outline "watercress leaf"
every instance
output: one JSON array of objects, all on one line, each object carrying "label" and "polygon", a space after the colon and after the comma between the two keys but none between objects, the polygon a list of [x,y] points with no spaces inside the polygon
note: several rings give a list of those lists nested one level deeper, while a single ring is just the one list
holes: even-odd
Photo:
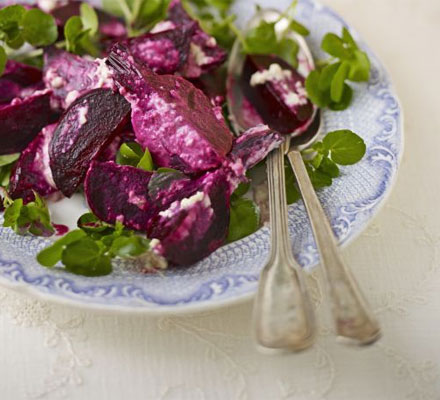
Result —
[{"label": "watercress leaf", "polygon": [[277,38],[275,30],[275,23],[269,23],[263,20],[259,25],[254,28],[250,29],[245,39],[244,49],[246,53],[251,54],[269,54],[277,52]]},{"label": "watercress leaf", "polygon": [[295,68],[298,66],[298,61],[297,57],[299,50],[299,46],[296,41],[289,38],[285,38],[279,41],[277,51],[277,55],[279,56],[290,64]]},{"label": "watercress leaf", "polygon": [[4,213],[4,219],[3,226],[6,227],[10,227],[14,228],[21,213],[21,211],[23,207],[23,199],[19,198],[19,199],[14,200],[12,204],[7,207]]},{"label": "watercress leaf", "polygon": [[328,91],[321,91],[319,88],[320,77],[321,75],[318,70],[314,70],[309,73],[306,79],[305,83],[305,87],[309,98],[312,102],[318,106],[323,108],[327,106],[331,102],[330,95]]},{"label": "watercress leaf", "polygon": [[319,168],[324,158],[324,155],[322,153],[318,153],[311,161],[311,163],[315,169]]},{"label": "watercress leaf", "polygon": [[345,46],[343,40],[333,33],[327,33],[324,37],[321,44],[321,48],[326,52],[331,55],[338,58],[344,59],[348,59],[351,55],[349,50]]},{"label": "watercress leaf", "polygon": [[234,2],[236,0],[206,0],[206,3],[216,8],[222,13],[224,13],[228,11]]},{"label": "watercress leaf", "polygon": [[7,40],[6,43],[11,49],[15,49],[16,50],[22,47],[25,42],[24,37],[20,35],[16,37],[17,38]]},{"label": "watercress leaf", "polygon": [[[158,22],[165,18],[168,7],[170,0],[142,0],[140,6],[134,22],[132,27],[138,28],[142,28],[148,30]],[[134,14],[136,11],[134,8]]]},{"label": "watercress leaf", "polygon": [[231,201],[229,229],[227,241],[229,242],[233,242],[251,234],[257,230],[259,226],[260,217],[259,210],[256,204],[251,200],[242,197],[234,199]]},{"label": "watercress leaf", "polygon": [[49,267],[53,267],[57,262],[61,261],[63,249],[69,244],[79,240],[87,235],[85,232],[79,229],[71,231],[51,245],[39,252],[37,256],[37,260],[42,266]]},{"label": "watercress leaf", "polygon": [[319,166],[319,171],[324,173],[328,175],[332,178],[336,178],[339,176],[340,172],[339,168],[336,163],[331,160],[331,159],[327,157],[323,157],[323,158]]},{"label": "watercress leaf", "polygon": [[83,31],[83,24],[81,18],[78,16],[73,16],[68,19],[65,25],[64,30],[64,34],[66,41],[67,51],[75,53],[77,52],[78,41],[81,36],[80,36]]},{"label": "watercress leaf", "polygon": [[358,47],[355,41],[349,31],[346,27],[343,27],[342,34],[342,40],[348,45],[354,49],[357,49]]},{"label": "watercress leaf", "polygon": [[34,46],[47,46],[55,42],[58,37],[58,31],[54,17],[45,13],[39,9],[33,8],[26,12],[23,18],[23,36],[26,41]]},{"label": "watercress leaf", "polygon": [[160,167],[155,171],[158,173],[177,173],[183,176],[183,173],[175,169],[166,167]]},{"label": "watercress leaf", "polygon": [[240,183],[233,193],[233,196],[237,197],[241,197],[243,196],[249,191],[250,187],[250,182],[244,182]]},{"label": "watercress leaf", "polygon": [[349,85],[345,84],[344,83],[344,87],[342,97],[340,101],[341,102],[334,102],[330,101],[328,105],[329,108],[334,111],[341,111],[347,109],[351,102],[353,94],[353,90]]},{"label": "watercress leaf", "polygon": [[330,156],[331,160],[340,165],[351,165],[361,160],[365,153],[366,149],[365,143],[361,137],[349,130],[337,130],[327,134],[323,140],[323,144],[330,152]]},{"label": "watercress leaf", "polygon": [[323,188],[321,187],[331,186],[332,182],[332,178],[328,175],[319,170],[320,169],[317,170],[310,166],[306,165],[307,170],[313,186],[316,189]]},{"label": "watercress leaf", "polygon": [[0,187],[7,188],[9,184],[11,172],[14,165],[14,163],[1,167],[0,168]]},{"label": "watercress leaf", "polygon": [[85,237],[72,243],[68,244],[64,250],[63,250],[61,259],[67,270],[75,274],[93,277],[97,276],[109,275],[112,271],[111,258],[102,254],[100,247],[92,238]]},{"label": "watercress leaf", "polygon": [[325,91],[330,89],[332,82],[333,79],[341,64],[340,62],[335,62],[337,63],[330,64],[325,66],[321,71],[319,82],[319,86],[318,86],[320,91]]},{"label": "watercress leaf", "polygon": [[0,156],[0,167],[1,167],[12,164],[13,163],[20,157],[20,153],[13,153],[15,154],[4,155]]},{"label": "watercress leaf", "polygon": [[127,143],[123,143],[120,148],[117,155],[116,160],[118,164],[125,165],[130,165],[136,167],[140,161],[144,154],[144,152],[139,144],[135,142],[131,142]]},{"label": "watercress leaf", "polygon": [[110,225],[98,219],[94,214],[89,212],[84,214],[78,219],[77,224],[78,228],[82,229],[84,232],[89,233],[103,232],[110,229],[112,230]]},{"label": "watercress leaf", "polygon": [[112,244],[110,250],[110,254],[120,257],[136,257],[144,253],[149,250],[150,246],[150,242],[148,239],[135,235],[130,237],[125,237],[123,236],[115,239]]},{"label": "watercress leaf", "polygon": [[144,153],[137,164],[136,167],[144,170],[147,171],[153,171],[154,167],[154,166],[151,154],[148,149],[149,148],[146,148]]},{"label": "watercress leaf", "polygon": [[[126,3],[125,0],[102,0],[102,5],[103,9],[109,13],[119,17],[124,17],[127,15],[124,12],[123,8],[124,6],[128,8]],[[130,11],[129,8],[128,11]]]},{"label": "watercress leaf", "polygon": [[26,11],[24,7],[20,5],[13,5],[0,9],[0,31],[2,35],[1,39],[7,42],[12,42],[18,38],[21,34],[20,29],[21,22]]},{"label": "watercress leaf", "polygon": [[216,19],[212,16],[208,17],[207,14],[201,21],[202,28],[209,34],[215,38],[219,45],[227,49],[231,48],[235,40],[236,36],[231,28],[231,26],[234,22],[237,16],[233,15],[229,15],[224,18],[220,19]]},{"label": "watercress leaf", "polygon": [[183,179],[186,176],[181,172],[176,170],[161,168],[159,168],[156,172],[151,178],[148,184],[148,193],[150,197],[155,198],[160,191],[165,190],[171,185],[174,181]]},{"label": "watercress leaf", "polygon": [[287,158],[284,164],[285,168],[285,172],[286,182],[285,186],[286,188],[286,195],[287,203],[288,205],[292,204],[296,202],[300,199],[300,194],[298,189],[296,185],[296,180],[293,171],[289,162]]},{"label": "watercress leaf", "polygon": [[366,53],[360,50],[354,50],[354,59],[349,61],[350,68],[349,72],[348,79],[355,82],[361,82],[369,80],[370,72],[370,68],[371,66],[370,61]]},{"label": "watercress leaf", "polygon": [[349,63],[344,61],[338,68],[331,82],[331,88],[330,92],[332,101],[338,103],[341,101],[343,94],[344,90],[345,80],[348,76],[350,68]]},{"label": "watercress leaf", "polygon": [[89,30],[90,34],[90,35],[94,36],[98,31],[98,18],[96,13],[93,7],[86,3],[82,3],[80,6],[80,14],[82,23],[84,30]]},{"label": "watercress leaf", "polygon": [[299,22],[295,20],[291,20],[290,25],[289,23],[289,28],[294,31],[303,36],[308,36],[310,33],[309,29],[307,28]]}]

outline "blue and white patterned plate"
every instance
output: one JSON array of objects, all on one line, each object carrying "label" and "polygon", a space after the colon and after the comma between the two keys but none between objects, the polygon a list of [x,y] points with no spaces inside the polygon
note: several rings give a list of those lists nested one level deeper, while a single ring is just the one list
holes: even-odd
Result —
[{"label": "blue and white patterned plate", "polygon": [[[260,270],[264,264],[269,250],[269,229],[265,228],[242,240],[223,247],[201,262],[187,269],[170,270],[161,275],[145,275],[117,267],[112,275],[106,277],[88,278],[72,275],[57,269],[49,270],[40,266],[35,260],[35,254],[49,242],[39,238],[17,236],[10,229],[0,228],[0,282],[46,299],[90,308],[124,312],[176,313],[180,312],[204,310],[231,304],[249,298],[255,291]],[[402,112],[388,75],[382,64],[364,44],[355,31],[350,31],[368,52],[372,62],[372,74],[370,83],[356,86],[353,104],[348,110],[341,112],[324,112],[325,131],[347,128],[359,133],[367,143],[367,152],[362,162],[342,170],[342,174],[331,187],[320,191],[319,196],[330,218],[334,232],[342,245],[349,243],[365,228],[384,202],[394,183],[403,147]],[[318,47],[322,36],[329,31],[340,33],[342,26],[346,24],[336,13],[313,0],[301,0],[298,9],[298,19],[311,29],[312,33],[307,40],[317,58],[322,57]],[[318,263],[318,256],[303,204],[295,204],[289,208],[289,225],[294,253],[302,266],[311,267]],[[237,1],[236,11],[243,22],[250,14],[250,2],[246,0]],[[282,9],[288,6],[290,0],[277,1],[277,6]],[[271,6],[270,1],[258,1],[264,6]]]}]

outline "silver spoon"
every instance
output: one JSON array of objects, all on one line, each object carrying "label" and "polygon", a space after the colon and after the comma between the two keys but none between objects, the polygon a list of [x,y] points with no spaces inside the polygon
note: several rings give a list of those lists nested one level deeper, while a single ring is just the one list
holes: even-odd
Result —
[{"label": "silver spoon", "polygon": [[[289,148],[288,140],[280,148],[275,150],[268,156],[267,167],[271,232],[271,249],[269,259],[262,271],[259,282],[258,292],[255,300],[254,313],[255,337],[260,349],[285,349],[297,351],[307,348],[313,343],[315,336],[315,320],[310,300],[306,291],[302,270],[293,257],[287,223],[287,205],[285,187],[284,156]],[[243,56],[241,50],[241,45],[238,40],[233,47],[229,63],[229,94],[233,93],[234,98],[228,98],[229,106],[235,127],[238,132],[244,130],[245,126],[240,120],[240,115],[237,100],[241,102],[241,92],[234,83],[234,78],[240,75],[243,62]],[[257,24],[266,16],[263,12],[259,12],[248,25],[248,29]]]},{"label": "silver spoon", "polygon": [[[351,343],[366,344],[375,342],[380,336],[380,328],[353,275],[343,262],[330,225],[313,188],[302,158],[300,151],[315,141],[320,131],[321,119],[316,119],[307,132],[299,136],[293,137],[290,142],[290,146],[286,144],[283,149],[288,156],[300,189],[312,227],[315,239],[326,275],[338,337]],[[256,24],[255,19],[263,19],[269,22],[278,20],[281,14],[275,10],[261,10],[249,25]],[[309,65],[313,66],[313,59],[305,41],[301,36],[292,33],[309,62]],[[230,111],[235,115],[239,115],[236,108]],[[269,179],[271,171],[269,167],[268,172]],[[235,66],[236,74],[239,67]],[[258,295],[257,302],[261,301]],[[231,72],[235,68],[230,68]],[[241,120],[237,118],[236,122]]]}]

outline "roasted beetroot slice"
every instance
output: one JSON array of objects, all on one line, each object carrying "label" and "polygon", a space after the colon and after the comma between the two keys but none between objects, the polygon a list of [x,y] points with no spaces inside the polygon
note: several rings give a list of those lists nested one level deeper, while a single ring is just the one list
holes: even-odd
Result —
[{"label": "roasted beetroot slice", "polygon": [[35,198],[33,191],[37,192],[41,196],[45,197],[55,194],[57,190],[53,181],[49,164],[49,145],[56,127],[56,123],[45,127],[21,154],[11,174],[9,189],[9,194],[12,199],[22,198],[26,204]]},{"label": "roasted beetroot slice", "polygon": [[113,88],[113,83],[109,70],[102,59],[90,60],[53,47],[45,49],[44,60],[44,81],[47,87],[53,91],[52,102],[53,107],[59,109],[66,109],[75,100],[83,94],[93,89],[100,88]]},{"label": "roasted beetroot slice", "polygon": [[233,161],[241,160],[241,162],[245,170],[251,168],[266,157],[273,149],[278,147],[284,140],[283,136],[265,125],[259,125],[246,131],[234,141],[229,158]]},{"label": "roasted beetroot slice", "polygon": [[168,13],[169,20],[176,26],[182,26],[195,23],[195,29],[191,39],[190,51],[187,62],[183,66],[180,73],[187,78],[198,78],[204,73],[216,68],[223,64],[227,57],[227,51],[218,46],[214,38],[202,30],[200,26],[185,10],[182,5],[180,0],[171,2]]},{"label": "roasted beetroot slice", "polygon": [[124,125],[131,107],[123,97],[109,89],[94,89],[75,101],[62,117],[58,125],[49,149],[50,165],[55,183],[65,196],[70,197],[81,183],[91,162],[106,145],[110,143]]},{"label": "roasted beetroot slice", "polygon": [[40,91],[23,100],[19,99],[7,105],[0,106],[0,155],[15,153],[24,150],[28,145],[45,126],[53,122],[53,115],[50,106],[50,101],[51,91]]},{"label": "roasted beetroot slice", "polygon": [[1,82],[3,79],[11,81],[16,83],[23,87],[29,86],[39,82],[42,78],[42,71],[34,67],[12,60],[8,60],[4,71],[0,79]]},{"label": "roasted beetroot slice", "polygon": [[224,120],[219,120],[208,98],[198,89],[185,79],[171,75],[158,75],[149,69],[141,66],[132,60],[131,56],[123,46],[117,44],[108,58],[109,65],[114,68],[113,77],[132,105],[132,123],[138,142],[149,149],[157,165],[175,168],[187,173],[199,173],[220,166],[232,146],[232,136]]},{"label": "roasted beetroot slice", "polygon": [[221,169],[212,173],[207,173],[201,181],[195,194],[190,197],[174,203],[167,209],[161,212],[149,222],[148,237],[159,239],[160,243],[156,250],[162,254],[169,262],[177,266],[187,266],[199,261],[210,254],[222,245],[226,239],[229,223],[229,186],[226,176]]},{"label": "roasted beetroot slice", "polygon": [[[286,134],[305,129],[310,122],[314,112],[314,107],[310,101],[306,96],[304,86],[304,78],[291,66],[286,62],[278,57],[267,55],[248,55],[245,60],[242,74],[240,84],[244,94],[266,124],[275,130],[283,134]],[[291,76],[280,80],[270,80],[263,84],[251,85],[251,79],[254,73],[270,69],[275,64],[281,67],[283,71],[290,71]]]},{"label": "roasted beetroot slice", "polygon": [[129,49],[131,53],[139,63],[144,64],[158,74],[173,74],[186,62],[189,52],[191,39],[195,29],[195,23],[176,27],[173,29],[155,33],[148,33],[141,36],[132,38],[122,42]]},{"label": "roasted beetroot slice", "polygon": [[148,194],[148,186],[153,173],[129,166],[124,166],[118,165],[112,162],[100,162],[94,161],[91,165],[87,174],[84,185],[86,198],[89,206],[95,215],[100,219],[106,222],[114,224],[116,221],[120,221],[127,227],[132,229],[145,231],[149,220],[157,211],[154,201],[153,203]]}]

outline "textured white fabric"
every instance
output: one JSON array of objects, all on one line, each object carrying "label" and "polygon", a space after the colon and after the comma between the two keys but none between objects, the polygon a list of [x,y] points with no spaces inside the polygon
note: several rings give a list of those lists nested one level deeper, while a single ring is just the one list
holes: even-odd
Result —
[{"label": "textured white fabric", "polygon": [[335,343],[319,270],[310,275],[309,282],[321,324],[318,342],[311,350],[295,355],[272,357],[260,355],[254,350],[250,330],[251,303],[215,312],[187,317],[148,318],[97,314],[47,304],[0,288],[0,399],[10,400],[34,398],[53,399],[65,396],[70,399],[191,400],[213,399],[346,400],[440,400],[440,237],[439,184],[440,114],[438,110],[440,89],[438,41],[440,37],[440,0],[325,0],[326,4],[332,6],[354,26],[389,68],[402,101],[406,116],[405,127],[406,147],[397,185],[387,204],[368,230],[344,252],[346,259],[355,271],[383,326],[384,335],[380,342],[369,348],[348,348]]}]

